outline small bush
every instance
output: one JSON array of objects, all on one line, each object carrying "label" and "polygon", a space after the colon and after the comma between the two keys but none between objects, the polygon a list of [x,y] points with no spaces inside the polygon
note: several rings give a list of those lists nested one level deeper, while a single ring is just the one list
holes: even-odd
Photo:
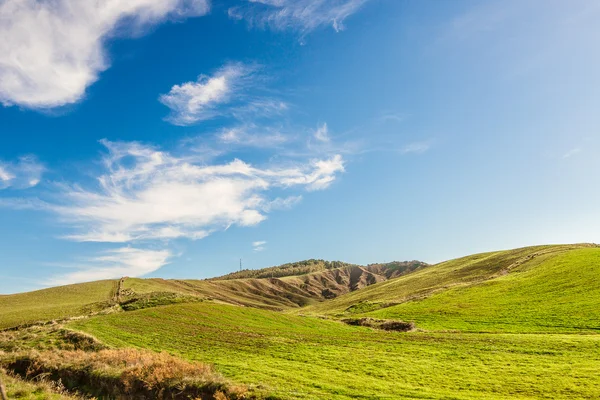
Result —
[{"label": "small bush", "polygon": [[385,330],[396,331],[400,331],[404,332],[411,331],[415,329],[415,325],[414,322],[394,321],[385,321],[379,325],[379,328]]},{"label": "small bush", "polygon": [[414,322],[407,322],[396,320],[383,320],[366,317],[361,318],[357,318],[343,319],[342,322],[354,326],[361,326],[390,331],[397,331],[406,332],[414,330],[416,326],[415,326]]}]

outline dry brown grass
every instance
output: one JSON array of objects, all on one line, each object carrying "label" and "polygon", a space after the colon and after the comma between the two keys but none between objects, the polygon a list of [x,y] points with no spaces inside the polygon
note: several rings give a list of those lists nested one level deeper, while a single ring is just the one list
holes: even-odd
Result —
[{"label": "dry brown grass", "polygon": [[15,356],[6,363],[8,368],[20,375],[31,379],[40,376],[56,381],[60,380],[67,389],[74,390],[90,395],[101,397],[128,398],[133,397],[165,399],[247,399],[256,398],[243,386],[233,386],[206,364],[188,362],[165,353],[157,353],[132,349],[119,349],[117,350],[102,350],[97,352],[67,351],[32,352]]}]

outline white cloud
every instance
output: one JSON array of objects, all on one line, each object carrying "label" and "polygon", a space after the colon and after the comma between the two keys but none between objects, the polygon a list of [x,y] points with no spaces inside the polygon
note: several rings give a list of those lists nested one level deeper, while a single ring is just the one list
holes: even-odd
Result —
[{"label": "white cloud", "polygon": [[311,161],[312,172],[305,173],[298,170],[290,170],[285,173],[280,175],[280,182],[288,186],[295,185],[305,185],[308,190],[321,190],[329,187],[336,177],[336,173],[345,171],[344,166],[344,162],[342,156],[338,154],[326,160],[315,160]]},{"label": "white cloud", "polygon": [[219,115],[218,106],[230,101],[231,95],[247,86],[252,82],[251,77],[255,69],[240,63],[226,64],[212,76],[200,75],[196,82],[187,82],[180,85],[174,85],[168,93],[160,96],[159,100],[165,105],[173,111],[167,120],[177,125],[189,125],[199,121],[209,119]]},{"label": "white cloud", "polygon": [[98,256],[85,261],[83,264],[77,267],[77,271],[53,277],[45,282],[46,284],[52,286],[107,279],[117,279],[125,276],[132,277],[140,277],[155,271],[168,263],[168,259],[173,255],[167,250],[153,250],[126,247],[108,251]]},{"label": "white cloud", "polygon": [[328,129],[328,127],[326,123],[324,123],[315,131],[314,135],[315,139],[316,139],[321,142],[329,142],[330,140]]},{"label": "white cloud", "polygon": [[40,164],[34,156],[24,156],[14,163],[9,163],[0,161],[0,189],[5,189],[11,187],[17,189],[23,189],[33,187],[38,184],[45,169],[42,164]]},{"label": "white cloud", "polygon": [[171,114],[165,119],[174,124],[182,126],[192,125],[198,122],[222,116],[230,116],[239,120],[245,121],[251,118],[268,118],[280,115],[288,110],[288,104],[283,101],[268,97],[252,96],[248,93],[251,88],[261,90],[263,82],[266,78],[260,73],[260,67],[256,65],[248,65],[241,63],[228,63],[216,71],[212,76],[200,75],[196,81],[173,85],[169,92],[160,96],[159,101],[171,109]]},{"label": "white cloud", "polygon": [[67,237],[79,241],[126,242],[138,240],[182,238],[199,239],[218,229],[224,229],[232,225],[244,226],[255,225],[264,220],[268,211],[292,205],[299,200],[298,196],[272,200],[268,196],[269,191],[274,188],[287,189],[296,187],[311,191],[327,188],[344,169],[344,162],[340,155],[285,167],[257,168],[238,159],[225,163],[210,165],[195,161],[192,156],[177,156],[137,143],[114,143],[103,141],[109,151],[104,161],[106,172],[98,178],[99,187],[92,191],[76,185],[62,187],[60,204],[51,204],[44,207],[58,213],[65,221],[83,229]]},{"label": "white cloud", "polygon": [[265,250],[266,241],[256,241],[252,243],[253,249],[255,252],[259,252]]},{"label": "white cloud", "polygon": [[14,179],[14,175],[7,170],[6,168],[1,165],[0,166],[0,187],[5,184],[7,184]]},{"label": "white cloud", "polygon": [[417,142],[411,143],[405,146],[401,149],[401,153],[404,154],[409,154],[411,153],[416,154],[420,154],[424,153],[430,149],[432,145],[431,141],[424,141],[422,142]]},{"label": "white cloud", "polygon": [[98,74],[109,67],[104,44],[109,37],[126,34],[140,34],[143,29],[169,18],[179,18],[205,15],[209,10],[209,0],[96,0],[92,1],[70,0],[4,0],[0,5],[0,89],[0,102],[6,106],[13,105],[39,109],[56,107],[77,102],[84,96],[86,88],[98,79]]},{"label": "white cloud", "polygon": [[241,20],[245,19],[252,26],[263,28],[267,26],[276,30],[295,30],[304,35],[322,26],[331,25],[337,32],[344,29],[344,20],[356,11],[369,0],[248,0],[249,5],[232,7],[228,11],[230,18]]}]

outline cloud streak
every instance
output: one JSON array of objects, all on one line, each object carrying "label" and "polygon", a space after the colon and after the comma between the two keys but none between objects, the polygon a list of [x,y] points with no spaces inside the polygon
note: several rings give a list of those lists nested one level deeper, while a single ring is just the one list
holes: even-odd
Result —
[{"label": "cloud streak", "polygon": [[250,26],[256,26],[260,28],[268,27],[277,31],[291,30],[299,32],[303,36],[320,27],[330,25],[337,32],[344,30],[344,20],[359,10],[368,0],[248,0],[248,4],[241,6],[231,7],[228,11],[230,18],[238,20],[246,20]]},{"label": "cloud streak", "polygon": [[282,145],[292,140],[289,136],[282,134],[279,130],[267,127],[260,128],[253,124],[249,124],[231,128],[225,129],[217,135],[217,139],[223,144],[261,148],[274,148]]},{"label": "cloud streak", "polygon": [[255,252],[259,252],[264,251],[266,247],[265,246],[267,242],[265,241],[256,241],[252,243],[254,253]]},{"label": "cloud streak", "polygon": [[47,109],[77,102],[84,96],[86,88],[97,80],[100,73],[110,66],[104,46],[106,40],[117,35],[139,35],[147,28],[168,19],[178,19],[203,15],[209,11],[209,0],[139,0],[129,1],[107,0],[86,1],[70,0],[6,0],[0,3],[0,98],[0,102],[6,106],[16,105],[34,109]]},{"label": "cloud streak", "polygon": [[400,151],[403,154],[422,154],[426,152],[430,149],[432,145],[432,141],[425,141],[421,142],[416,142],[405,145]]}]

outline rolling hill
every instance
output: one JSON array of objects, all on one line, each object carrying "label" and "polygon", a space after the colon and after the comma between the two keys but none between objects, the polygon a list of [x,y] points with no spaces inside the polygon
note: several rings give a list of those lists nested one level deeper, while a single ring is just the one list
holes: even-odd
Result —
[{"label": "rolling hill", "polygon": [[108,308],[112,305],[117,291],[117,281],[111,280],[100,281],[63,286],[40,290],[32,292],[0,296],[0,329],[2,329],[35,322],[66,318],[81,315],[85,315]]},{"label": "rolling hill", "polygon": [[520,249],[480,254],[449,261],[337,298],[325,303],[312,305],[301,310],[305,314],[391,318],[415,321],[417,326],[427,329],[443,330],[520,332],[525,331],[592,331],[600,329],[600,249],[597,245],[582,244],[577,245],[528,247]]},{"label": "rolling hill", "polygon": [[113,312],[123,306],[127,310],[177,303],[205,300],[281,311],[288,308],[295,308],[330,299],[428,266],[418,261],[377,264],[362,266],[318,260],[309,260],[258,270],[248,270],[236,273],[241,276],[259,276],[270,275],[277,271],[279,278],[232,278],[234,274],[208,280],[176,280],[125,278],[57,287],[19,294],[0,296],[0,329],[44,321],[87,315],[100,312]]},{"label": "rolling hill", "polygon": [[[424,398],[435,399],[475,399],[600,398],[600,376],[596,373],[600,360],[600,246],[589,244],[540,246],[478,254],[431,265],[415,262],[331,267],[317,259],[256,271],[245,271],[210,280],[123,279],[57,288],[25,294],[0,297],[0,325],[7,327],[21,320],[52,318],[62,309],[55,302],[66,305],[60,316],[105,310],[87,318],[80,318],[46,327],[23,328],[0,334],[0,340],[11,341],[0,349],[53,349],[60,354],[66,349],[92,344],[93,349],[143,349],[167,352],[189,363],[211,364],[232,389],[239,383],[253,398],[286,399]],[[375,327],[412,320],[417,327],[408,332],[384,331]],[[6,364],[13,356],[0,353],[0,363]],[[381,321],[365,328],[355,321]]]}]

